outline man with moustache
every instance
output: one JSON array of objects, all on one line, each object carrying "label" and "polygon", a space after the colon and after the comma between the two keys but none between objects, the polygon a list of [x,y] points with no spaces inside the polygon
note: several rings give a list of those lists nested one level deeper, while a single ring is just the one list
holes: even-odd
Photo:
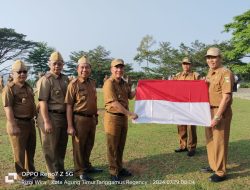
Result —
[{"label": "man with moustache", "polygon": [[210,172],[215,174],[210,176],[209,180],[212,182],[220,182],[226,180],[226,168],[228,149],[231,119],[232,119],[232,109],[231,109],[234,78],[233,73],[222,65],[222,55],[220,50],[216,47],[212,47],[208,49],[206,56],[206,60],[209,67],[209,71],[206,77],[209,87],[209,99],[211,114],[211,126],[206,128],[205,130],[207,145],[207,150],[209,166],[201,169],[202,172]]},{"label": "man with moustache", "polygon": [[38,91],[39,109],[38,122],[38,126],[40,130],[41,139],[43,152],[45,158],[47,171],[48,173],[48,178],[61,181],[65,173],[64,162],[67,144],[68,139],[67,130],[66,107],[64,101],[68,84],[68,77],[61,73],[63,68],[64,64],[63,58],[59,52],[53,52],[49,59],[49,63],[50,71],[43,76],[40,81]]},{"label": "man with moustache", "polygon": [[120,181],[122,177],[127,177],[132,176],[132,173],[123,167],[122,158],[123,160],[123,153],[125,145],[128,127],[128,116],[132,119],[136,119],[138,118],[137,114],[129,111],[128,99],[132,99],[135,95],[135,91],[131,91],[131,87],[123,78],[125,67],[124,61],[121,59],[114,59],[111,63],[111,76],[105,82],[103,87],[104,101],[105,105],[104,124],[105,131],[107,139],[107,147],[109,166],[109,172],[111,176],[111,181]]},{"label": "man with moustache", "polygon": [[[187,156],[191,157],[195,155],[196,150],[197,140],[196,126],[194,125],[177,125],[178,130],[179,142],[179,148],[178,148],[174,151],[177,153],[188,151]],[[181,63],[183,71],[177,74],[176,75],[173,79],[174,80],[198,80],[200,79],[200,75],[197,73],[192,71],[191,68],[191,61],[188,57],[184,57]]]},{"label": "man with moustache", "polygon": [[25,64],[21,60],[17,60],[12,66],[12,71],[13,81],[7,84],[4,89],[2,94],[3,106],[6,114],[7,122],[7,131],[12,148],[14,157],[15,169],[19,179],[23,180],[24,184],[33,182],[28,183],[26,180],[32,180],[32,178],[28,177],[27,172],[35,172],[34,162],[34,158],[36,145],[36,135],[34,117],[36,113],[33,89],[26,81],[27,77],[27,68]]},{"label": "man with moustache", "polygon": [[65,101],[67,105],[67,115],[68,127],[67,131],[69,135],[72,135],[73,153],[74,164],[75,174],[77,176],[82,180],[90,181],[94,180],[87,173],[95,173],[102,172],[102,169],[94,168],[91,164],[90,160],[90,155],[93,147],[95,138],[96,126],[98,122],[97,105],[96,84],[94,80],[90,78],[91,70],[91,65],[88,59],[83,56],[78,61],[77,69],[78,77],[70,82],[68,86]]}]

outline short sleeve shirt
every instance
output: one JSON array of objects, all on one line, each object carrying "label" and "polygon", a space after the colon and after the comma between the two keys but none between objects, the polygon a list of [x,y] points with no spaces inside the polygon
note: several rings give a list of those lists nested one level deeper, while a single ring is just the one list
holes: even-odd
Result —
[{"label": "short sleeve shirt", "polygon": [[41,80],[38,89],[38,100],[41,101],[46,101],[48,105],[48,108],[49,110],[66,111],[66,107],[64,102],[67,88],[69,82],[68,77],[62,74],[61,74],[58,76],[53,73],[50,72],[41,78]]},{"label": "short sleeve shirt", "polygon": [[36,113],[33,89],[26,83],[23,84],[25,85],[22,85],[18,83],[10,82],[12,83],[7,84],[4,89],[2,95],[3,106],[6,107],[12,107],[13,111],[15,117],[24,118],[32,118],[34,117]]},{"label": "short sleeve shirt", "polygon": [[75,112],[79,112],[92,115],[97,114],[97,103],[96,86],[95,81],[89,78],[85,80],[79,77],[78,78],[71,81],[68,86],[66,95],[65,99],[65,103],[68,104],[73,105],[73,111]]},{"label": "short sleeve shirt", "polygon": [[[209,70],[209,71],[206,78],[209,83],[209,97],[210,105],[215,106],[219,106],[222,99],[222,96],[223,94],[232,93],[233,89],[234,80],[233,73],[228,69],[224,67],[221,67],[215,70]],[[231,104],[233,102],[230,102],[230,106]]]},{"label": "short sleeve shirt", "polygon": [[112,113],[118,113],[112,106],[112,102],[118,101],[125,109],[128,109],[128,99],[132,99],[131,89],[127,82],[122,79],[121,78],[120,82],[116,81],[112,76],[110,78],[106,80],[103,87],[104,99],[105,106],[105,110]]},{"label": "short sleeve shirt", "polygon": [[174,80],[198,80],[200,79],[200,75],[198,73],[194,72],[190,72],[186,73],[185,72],[181,72],[177,74],[173,79]]}]

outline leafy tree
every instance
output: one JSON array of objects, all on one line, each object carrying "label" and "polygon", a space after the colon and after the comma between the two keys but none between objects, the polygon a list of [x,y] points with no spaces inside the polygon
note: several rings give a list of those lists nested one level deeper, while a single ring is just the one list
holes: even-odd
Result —
[{"label": "leafy tree", "polygon": [[53,48],[49,47],[48,47],[47,43],[37,43],[36,47],[30,51],[26,59],[26,62],[29,63],[29,66],[32,67],[32,71],[31,73],[36,75],[37,77],[39,73],[46,73],[49,69],[48,62],[50,55],[54,50]]},{"label": "leafy tree", "polygon": [[[25,54],[32,48],[36,46],[36,43],[28,40],[25,40],[26,36],[26,35],[19,33],[15,32],[15,30],[14,29],[4,28],[0,28],[0,65],[9,60],[12,60],[20,56]],[[1,71],[6,70],[6,68],[10,67],[10,65],[8,65],[0,70]]]},{"label": "leafy tree", "polygon": [[149,64],[149,63],[153,63],[156,61],[153,59],[154,53],[155,52],[149,49],[157,42],[153,39],[153,36],[147,35],[141,40],[139,47],[137,49],[137,54],[134,58],[134,60],[140,64],[145,61],[146,61],[147,65],[148,68]]},{"label": "leafy tree", "polygon": [[230,51],[227,52],[227,56],[231,59],[235,59],[235,58],[239,59],[245,57],[250,57],[250,48],[249,43],[250,45],[250,10],[247,11],[241,15],[234,17],[234,21],[224,26],[225,32],[231,32],[232,34],[231,43],[233,47]]},{"label": "leafy tree", "polygon": [[107,51],[104,47],[100,46],[98,46],[98,47],[92,50],[86,51],[72,52],[70,56],[70,60],[69,62],[70,64],[71,65],[67,64],[68,70],[68,72],[74,73],[75,77],[77,75],[76,70],[77,62],[79,58],[83,56],[83,55],[88,57],[90,61],[92,70],[92,78],[94,78],[96,80],[98,88],[99,87],[101,87],[103,83],[103,78],[104,80],[105,75],[110,75],[110,64],[112,59],[110,56],[110,51]]}]

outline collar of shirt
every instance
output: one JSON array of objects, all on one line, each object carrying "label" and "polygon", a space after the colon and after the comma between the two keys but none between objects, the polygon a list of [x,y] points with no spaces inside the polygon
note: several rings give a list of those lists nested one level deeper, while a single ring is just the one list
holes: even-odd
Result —
[{"label": "collar of shirt", "polygon": [[124,82],[123,78],[122,78],[119,80],[118,80],[114,77],[112,76],[110,77],[112,81],[114,81],[118,84],[123,84]]},{"label": "collar of shirt", "polygon": [[88,82],[89,80],[89,78],[83,79],[85,78],[79,77],[78,78],[78,79],[80,83],[84,83],[85,81]]},{"label": "collar of shirt", "polygon": [[184,72],[183,70],[182,75],[183,76],[187,76],[192,72],[188,71],[190,72]]},{"label": "collar of shirt", "polygon": [[60,78],[62,76],[61,72],[59,75],[57,75],[54,73],[50,71],[51,75],[56,79]]},{"label": "collar of shirt", "polygon": [[214,69],[209,69],[209,74],[212,75],[213,75],[219,72],[223,67],[224,66],[221,66],[217,68],[213,70]]},{"label": "collar of shirt", "polygon": [[15,85],[16,85],[20,88],[24,87],[25,85],[26,87],[26,82],[22,84],[18,82],[15,82],[14,80]]}]

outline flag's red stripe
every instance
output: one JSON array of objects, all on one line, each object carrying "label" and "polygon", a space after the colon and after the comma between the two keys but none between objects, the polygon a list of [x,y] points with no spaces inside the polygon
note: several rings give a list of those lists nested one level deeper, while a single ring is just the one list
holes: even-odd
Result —
[{"label": "flag's red stripe", "polygon": [[205,81],[201,80],[167,80],[140,80],[138,83],[136,95],[136,100],[164,100],[174,102],[207,102],[209,101],[208,96],[208,87]]}]

